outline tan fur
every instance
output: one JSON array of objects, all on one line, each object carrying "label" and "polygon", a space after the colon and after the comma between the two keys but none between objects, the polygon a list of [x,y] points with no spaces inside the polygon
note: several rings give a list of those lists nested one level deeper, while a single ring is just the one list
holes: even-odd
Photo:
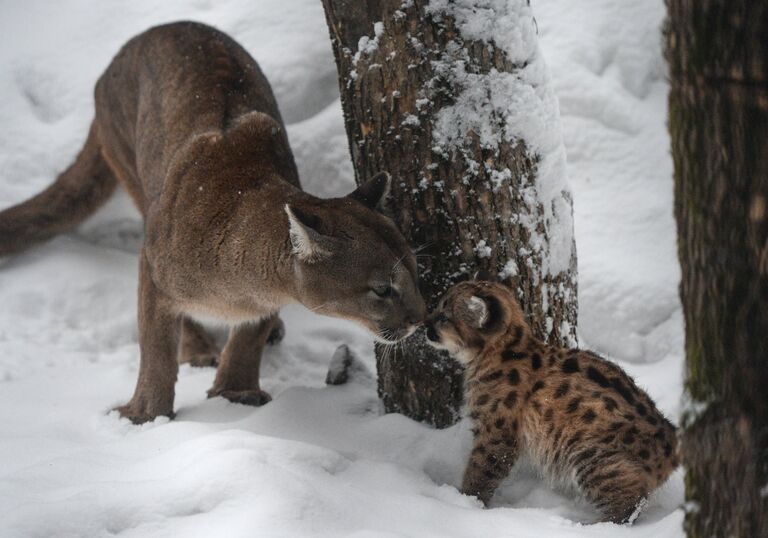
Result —
[{"label": "tan fur", "polygon": [[[555,481],[573,482],[607,519],[616,522],[630,521],[652,491],[662,484],[677,465],[675,429],[656,408],[652,400],[619,367],[589,351],[553,348],[534,338],[511,291],[503,285],[489,282],[464,282],[449,290],[427,322],[427,337],[435,347],[446,349],[466,363],[466,388],[468,409],[475,424],[475,443],[462,484],[462,492],[478,496],[486,504],[500,483],[508,474],[521,452],[527,452],[535,463]],[[482,300],[486,310],[477,307],[477,299]]]},{"label": "tan fur", "polygon": [[132,39],[122,48],[95,86],[96,115],[86,145],[75,162],[49,189],[30,200],[0,213],[0,256],[74,227],[106,200],[118,181],[129,192],[145,219],[145,239],[139,263],[139,336],[141,351],[139,377],[133,399],[118,411],[136,423],[172,413],[178,361],[213,365],[220,352],[195,319],[217,318],[232,326],[209,396],[221,395],[235,402],[259,405],[270,399],[259,387],[259,358],[266,342],[281,337],[284,328],[276,313],[283,305],[297,301],[319,313],[351,319],[364,325],[380,338],[393,342],[410,334],[426,313],[418,290],[415,258],[396,226],[375,209],[388,188],[388,176],[379,174],[347,197],[323,200],[303,192],[275,99],[256,62],[233,40],[212,28],[187,21],[156,27]]}]

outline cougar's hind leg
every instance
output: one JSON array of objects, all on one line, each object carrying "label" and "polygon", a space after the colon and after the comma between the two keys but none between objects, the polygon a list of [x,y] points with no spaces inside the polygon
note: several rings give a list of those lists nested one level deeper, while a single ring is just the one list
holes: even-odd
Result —
[{"label": "cougar's hind leg", "polygon": [[649,476],[640,464],[620,455],[606,458],[597,458],[596,463],[583,473],[577,469],[578,481],[587,499],[592,502],[602,514],[605,520],[620,524],[632,522],[644,505],[652,489],[649,483]]},{"label": "cougar's hind leg", "polygon": [[267,393],[261,390],[259,382],[259,374],[262,351],[270,335],[280,321],[277,314],[254,323],[248,323],[237,326],[231,329],[229,338],[222,352],[216,378],[213,386],[208,392],[209,397],[221,396],[233,402],[257,406],[266,403],[272,399]]},{"label": "cougar's hind leg", "polygon": [[181,335],[180,339],[178,360],[180,364],[187,363],[193,366],[200,367],[208,367],[217,365],[220,352],[215,343],[213,338],[209,335],[201,324],[187,317],[183,317],[181,324]]},{"label": "cougar's hind leg", "polygon": [[277,345],[284,339],[285,335],[285,326],[283,320],[279,316],[275,316],[276,320],[272,327],[267,339],[267,343],[270,345]]}]

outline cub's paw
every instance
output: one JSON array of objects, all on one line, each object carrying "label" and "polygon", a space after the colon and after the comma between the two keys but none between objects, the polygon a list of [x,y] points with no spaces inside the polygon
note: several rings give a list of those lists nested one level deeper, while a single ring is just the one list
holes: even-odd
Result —
[{"label": "cub's paw", "polygon": [[231,390],[226,390],[214,391],[213,389],[208,392],[208,398],[220,396],[230,401],[230,402],[259,407],[271,401],[272,397],[267,392],[260,390],[245,390],[241,391]]},{"label": "cub's paw", "polygon": [[267,343],[270,345],[275,345],[279,343],[284,339],[285,335],[285,326],[283,320],[278,318],[272,330],[267,338]]},{"label": "cub's paw", "polygon": [[172,420],[175,415],[171,409],[153,409],[151,405],[141,404],[137,404],[132,401],[127,404],[112,409],[118,412],[122,418],[127,418],[134,424],[138,425],[155,420],[158,416],[165,416]]}]

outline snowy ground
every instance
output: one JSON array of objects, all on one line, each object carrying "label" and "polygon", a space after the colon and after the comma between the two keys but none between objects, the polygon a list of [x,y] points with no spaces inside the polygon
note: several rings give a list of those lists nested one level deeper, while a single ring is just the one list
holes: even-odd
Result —
[{"label": "snowy ground", "polygon": [[[346,342],[373,369],[371,337],[354,326],[291,307],[284,314],[288,329],[286,341],[266,353],[263,378],[275,401],[259,410],[204,398],[214,371],[182,367],[177,388],[177,420],[134,427],[106,411],[130,397],[136,377],[137,355],[135,316],[137,215],[121,196],[79,231],[2,263],[0,275],[0,536],[296,536],[415,537],[679,537],[681,520],[682,482],[679,470],[632,528],[594,523],[590,507],[547,486],[525,467],[507,482],[488,511],[455,490],[471,440],[466,424],[439,432],[397,415],[380,415],[372,378],[361,376],[345,386],[325,387],[324,376],[335,346]],[[675,250],[670,159],[665,125],[666,95],[659,31],[664,8],[661,0],[539,0],[534,3],[542,45],[560,101],[573,190],[580,279],[580,336],[582,345],[611,356],[630,371],[673,420],[677,418],[682,376],[682,324],[677,292],[679,273]],[[92,115],[92,85],[123,41],[152,24],[183,18],[210,22],[234,36],[258,59],[273,84],[284,115],[306,189],[327,196],[351,189],[352,180],[330,46],[319,0],[193,0],[157,3],[149,1],[29,0],[0,4],[0,208],[18,202],[46,186],[79,150]]]}]

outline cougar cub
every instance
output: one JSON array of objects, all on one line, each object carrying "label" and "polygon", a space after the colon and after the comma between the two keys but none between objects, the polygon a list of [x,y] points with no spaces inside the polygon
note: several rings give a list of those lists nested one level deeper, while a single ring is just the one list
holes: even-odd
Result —
[{"label": "cougar cub", "polygon": [[535,339],[526,323],[521,309],[511,291],[503,285],[487,282],[464,282],[450,288],[426,323],[428,340],[434,347],[447,350],[466,365],[466,390],[470,416],[474,423],[475,442],[462,483],[462,493],[478,496],[486,504],[524,450],[544,473],[559,481],[572,481],[608,520],[618,523],[632,521],[650,493],[664,482],[677,465],[675,428],[658,410],[651,399],[619,367],[587,350],[555,348]]}]

